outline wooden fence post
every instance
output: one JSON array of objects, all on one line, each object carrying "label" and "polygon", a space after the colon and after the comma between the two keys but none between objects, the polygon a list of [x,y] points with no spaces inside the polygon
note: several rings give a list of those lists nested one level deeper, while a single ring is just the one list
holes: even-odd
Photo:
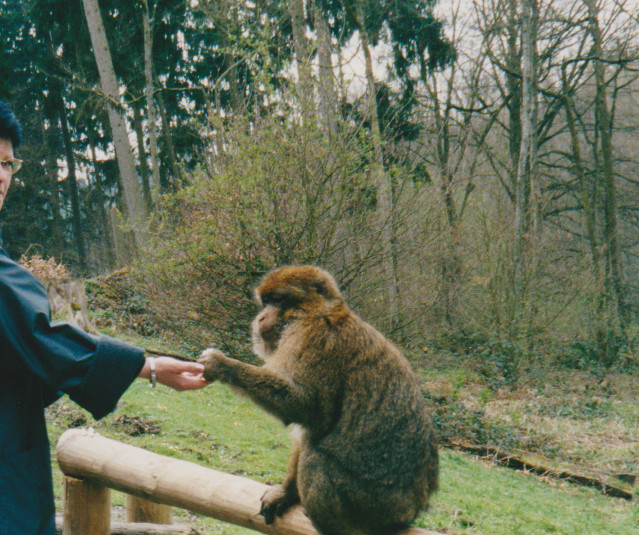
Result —
[{"label": "wooden fence post", "polygon": [[97,483],[64,476],[64,503],[63,526],[63,535],[110,535],[110,489]]},{"label": "wooden fence post", "polygon": [[[98,482],[102,485],[158,503],[166,504],[209,516],[233,524],[271,535],[319,535],[299,505],[293,507],[269,526],[259,513],[261,504],[260,499],[269,486],[247,478],[221,472],[182,460],[164,456],[136,447],[127,445],[86,430],[70,429],[61,436],[57,445],[58,464],[64,474]],[[105,535],[106,532],[91,528],[85,528],[78,531],[64,531],[64,535]],[[412,528],[401,535],[442,535],[435,532],[418,528]],[[170,530],[170,526],[156,526],[164,531]]]},{"label": "wooden fence post", "polygon": [[172,509],[170,506],[156,503],[133,495],[126,494],[127,522],[141,522],[159,524],[172,524]]}]

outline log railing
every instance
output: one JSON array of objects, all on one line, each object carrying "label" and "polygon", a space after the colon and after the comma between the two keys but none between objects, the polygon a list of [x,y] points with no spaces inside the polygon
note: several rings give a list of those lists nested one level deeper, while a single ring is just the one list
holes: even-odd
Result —
[{"label": "log railing", "polygon": [[[250,479],[209,469],[190,462],[164,456],[101,436],[90,430],[71,429],[65,432],[57,443],[57,456],[59,465],[66,478],[63,529],[63,535],[111,535],[109,488],[155,503],[178,507],[263,533],[282,535],[319,535],[299,505],[293,508],[271,525],[267,525],[259,514],[261,497],[269,486]],[[401,535],[435,535],[435,532],[413,527]]]}]

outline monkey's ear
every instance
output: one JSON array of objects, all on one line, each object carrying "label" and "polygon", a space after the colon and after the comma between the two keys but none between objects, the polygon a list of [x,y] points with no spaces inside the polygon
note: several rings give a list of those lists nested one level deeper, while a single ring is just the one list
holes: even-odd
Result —
[{"label": "monkey's ear", "polygon": [[327,298],[332,297],[331,292],[327,283],[327,281],[321,279],[317,279],[313,285],[316,292],[323,297]]},{"label": "monkey's ear", "polygon": [[324,272],[317,276],[313,282],[313,286],[318,295],[322,296],[326,299],[333,299],[342,296],[333,278],[328,274],[329,273]]}]

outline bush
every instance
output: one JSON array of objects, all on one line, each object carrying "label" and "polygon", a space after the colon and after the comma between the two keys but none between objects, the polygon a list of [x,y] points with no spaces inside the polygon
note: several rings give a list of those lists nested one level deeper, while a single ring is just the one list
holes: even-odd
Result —
[{"label": "bush", "polygon": [[559,362],[568,369],[587,370],[597,372],[601,372],[616,365],[627,366],[631,362],[625,362],[622,358],[627,352],[631,344],[627,337],[614,332],[609,331],[603,340],[576,339],[566,344],[559,352]]},{"label": "bush", "polygon": [[[216,160],[213,174],[202,169],[193,176],[190,184],[177,193],[163,198],[156,224],[156,235],[144,264],[136,271],[156,322],[194,346],[215,345],[234,354],[248,354],[249,322],[256,311],[251,290],[266,271],[278,266],[294,263],[317,263],[329,270],[343,286],[351,285],[365,265],[372,260],[375,249],[375,234],[369,232],[368,185],[361,152],[367,150],[356,140],[343,146],[329,145],[321,135],[273,121],[262,125],[248,133],[239,130],[229,133],[229,149]],[[357,236],[365,236],[369,243],[356,243]]]},{"label": "bush", "polygon": [[495,391],[504,386],[513,386],[519,378],[519,364],[521,356],[521,350],[517,344],[510,340],[503,338],[495,337],[491,337],[478,347],[475,354],[480,362],[480,371],[485,378],[491,389]]}]

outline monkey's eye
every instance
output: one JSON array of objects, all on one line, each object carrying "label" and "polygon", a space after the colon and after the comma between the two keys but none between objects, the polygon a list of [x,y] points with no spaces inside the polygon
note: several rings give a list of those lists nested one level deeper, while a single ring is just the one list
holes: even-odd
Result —
[{"label": "monkey's eye", "polygon": [[262,296],[262,302],[264,306],[270,305],[278,308],[283,309],[291,308],[295,304],[292,296],[286,294],[278,293],[273,292]]}]

